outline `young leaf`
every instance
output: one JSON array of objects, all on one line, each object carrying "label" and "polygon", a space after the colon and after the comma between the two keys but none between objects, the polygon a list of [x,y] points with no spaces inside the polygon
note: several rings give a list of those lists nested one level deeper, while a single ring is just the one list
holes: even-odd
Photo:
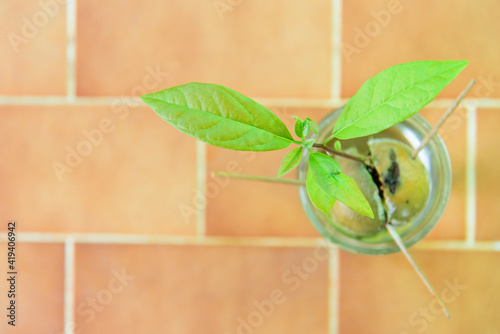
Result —
[{"label": "young leaf", "polygon": [[289,172],[299,165],[300,162],[302,157],[302,147],[298,147],[293,149],[287,153],[282,161],[278,174],[278,178]]},{"label": "young leaf", "polygon": [[313,120],[309,118],[306,118],[304,122],[307,123],[308,123],[309,126],[311,131],[316,134],[318,134],[319,128],[318,124]]},{"label": "young leaf", "polygon": [[292,116],[296,121],[294,128],[294,131],[296,135],[300,138],[303,138],[304,122],[297,116]]},{"label": "young leaf", "polygon": [[304,124],[302,132],[302,137],[300,137],[304,139],[309,135],[310,131],[310,126],[309,122],[305,121],[302,123]]},{"label": "young leaf", "polygon": [[141,96],[142,100],[164,120],[182,132],[208,144],[229,149],[245,151],[268,151],[286,148],[291,142],[295,142],[283,122],[269,110],[251,99],[223,86],[211,84],[195,83],[188,84],[174,87]]},{"label": "young leaf", "polygon": [[303,147],[307,149],[312,147],[316,140],[317,139],[309,138],[311,139],[306,139],[302,144]]},{"label": "young leaf", "polygon": [[342,150],[341,142],[337,140],[336,142],[335,140],[334,146],[335,150],[340,151]]},{"label": "young leaf", "polygon": [[327,141],[335,137],[341,139],[347,139],[370,135],[381,131],[408,118],[416,113],[436,97],[439,92],[467,65],[468,61],[417,61],[398,65],[388,68],[365,82],[354,96],[348,102],[333,129],[333,135]]},{"label": "young leaf", "polygon": [[309,169],[318,185],[326,194],[343,203],[351,209],[363,215],[374,218],[373,212],[368,202],[352,178],[342,173],[338,164],[335,160],[319,152],[316,152],[309,155]]},{"label": "young leaf", "polygon": [[302,122],[298,116],[291,116],[296,120],[295,127],[295,134],[302,139],[304,139],[309,135],[311,128],[311,121],[315,122],[307,118],[303,121]]},{"label": "young leaf", "polygon": [[320,210],[327,215],[330,212],[335,202],[335,198],[330,196],[321,189],[314,178],[310,168],[307,173],[306,182],[306,186],[307,192],[312,203]]}]

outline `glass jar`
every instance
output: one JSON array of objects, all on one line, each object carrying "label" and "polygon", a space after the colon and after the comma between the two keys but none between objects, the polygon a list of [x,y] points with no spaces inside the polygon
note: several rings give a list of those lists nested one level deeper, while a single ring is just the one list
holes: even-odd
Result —
[{"label": "glass jar", "polygon": [[[444,211],[450,194],[452,177],[451,165],[447,149],[441,137],[436,134],[419,153],[418,157],[422,162],[428,172],[430,184],[430,195],[422,212],[410,222],[396,229],[407,247],[411,246],[427,235],[436,224]],[[307,215],[317,230],[326,238],[335,244],[348,251],[356,253],[379,255],[392,253],[400,250],[396,244],[385,229],[373,235],[362,237],[352,235],[343,230],[333,219],[332,215],[326,215],[314,206],[308,196],[305,186],[300,186],[299,191],[300,201]],[[410,118],[390,128],[370,137],[382,138],[387,137],[398,139],[403,141],[414,148],[418,147],[425,136],[432,128],[429,124],[421,115],[417,114]],[[331,134],[336,121],[344,108],[335,110],[323,119],[319,124],[318,142],[322,143]],[[307,162],[309,153],[307,151],[298,169],[298,179],[305,183],[308,166]],[[344,149],[344,140],[342,144]]]}]

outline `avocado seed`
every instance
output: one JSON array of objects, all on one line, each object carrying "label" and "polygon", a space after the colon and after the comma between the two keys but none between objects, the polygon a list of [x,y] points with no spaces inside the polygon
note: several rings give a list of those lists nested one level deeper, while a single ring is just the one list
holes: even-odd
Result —
[{"label": "avocado seed", "polygon": [[391,139],[386,138],[382,139],[372,139],[368,141],[373,163],[380,177],[383,187],[383,196],[389,221],[394,225],[402,225],[408,223],[422,211],[426,204],[430,191],[430,185],[427,170],[421,161],[417,158],[411,159],[412,148],[404,143]]},{"label": "avocado seed", "polygon": [[[334,221],[338,223],[345,231],[358,236],[365,236],[372,235],[383,229],[385,221],[385,213],[381,198],[379,195],[379,190],[368,171],[362,163],[347,158],[335,157],[344,173],[353,178],[363,194],[368,201],[374,213],[374,219],[360,214],[352,210],[339,201],[336,201],[331,212]],[[353,148],[346,150],[347,154],[358,155],[357,150]]]}]

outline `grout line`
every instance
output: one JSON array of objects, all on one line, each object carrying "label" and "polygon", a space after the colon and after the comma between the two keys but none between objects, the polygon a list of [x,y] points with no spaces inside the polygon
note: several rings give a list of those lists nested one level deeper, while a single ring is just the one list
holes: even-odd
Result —
[{"label": "grout line", "polygon": [[471,99],[478,109],[479,108],[493,108],[497,109],[500,108],[500,99],[496,98],[479,98],[477,99]]},{"label": "grout line", "polygon": [[[127,97],[122,96],[92,97],[75,97],[73,101],[69,102],[67,98],[62,96],[4,96],[0,95],[0,105],[38,105],[61,106],[73,105],[82,106],[97,106],[120,105],[133,106],[142,104],[141,98],[129,96]],[[325,108],[335,108],[344,104],[348,100],[317,99],[273,98],[254,98],[253,99],[262,104],[269,107],[296,107]]]},{"label": "grout line", "polygon": [[331,45],[332,49],[331,78],[331,98],[334,100],[339,100],[341,97],[342,66],[341,44],[342,42],[342,0],[332,0],[332,36]]},{"label": "grout line", "polygon": [[466,220],[466,243],[471,246],[475,243],[476,227],[476,171],[475,167],[476,161],[477,122],[477,117],[476,106],[467,104],[467,138],[466,161],[466,210],[465,214]]},{"label": "grout line", "polygon": [[476,241],[471,245],[466,242],[462,241],[422,241],[412,246],[412,249],[426,250],[430,250],[457,251],[492,251],[496,252],[500,251],[500,241]]},{"label": "grout line", "polygon": [[[76,15],[76,0],[68,0],[66,3],[66,32],[67,36],[66,55],[66,99],[68,103],[74,102],[76,98]],[[64,322],[63,333],[70,334],[74,332],[74,272],[75,268],[74,259],[74,250],[75,248],[74,241],[71,237],[66,239],[65,238],[64,265]]]},{"label": "grout line", "polygon": [[46,105],[50,106],[63,105],[71,105],[66,97],[58,96],[8,96],[2,95],[4,96],[0,96],[0,105],[24,105],[28,106],[33,105]]},{"label": "grout line", "polygon": [[339,315],[340,295],[339,274],[340,270],[339,255],[339,247],[331,247],[329,253],[330,253],[329,262],[329,309],[328,313],[329,321],[329,334],[339,334]]},{"label": "grout line", "polygon": [[251,97],[256,101],[261,104],[268,107],[279,107],[302,108],[337,108],[345,104],[347,100],[329,98],[331,99],[318,99],[296,98],[269,98]]},{"label": "grout line", "polygon": [[[75,243],[96,244],[123,244],[152,245],[191,245],[214,246],[233,246],[276,247],[315,247],[324,239],[320,238],[290,238],[268,237],[206,237],[201,239],[197,236],[142,235],[126,234],[81,234],[47,233],[19,233],[19,240],[23,242],[40,243],[63,243],[68,239],[72,239]],[[5,233],[0,235],[0,241],[7,241],[7,236]]]},{"label": "grout line", "polygon": [[[117,105],[134,106],[142,104],[141,100],[137,97],[110,96],[106,97],[74,97],[73,101],[68,101],[68,97],[60,96],[10,96],[0,95],[0,105],[13,105],[26,106],[35,105],[58,106],[102,106]],[[312,108],[336,108],[345,104],[350,98],[313,99],[287,98],[265,98],[253,97],[254,100],[268,107]],[[464,99],[463,104],[471,103],[472,102],[478,107],[486,109],[500,109],[500,99]],[[436,108],[447,108],[455,101],[452,99],[435,99],[427,107]]]},{"label": "grout line", "polygon": [[64,329],[63,334],[72,334],[74,326],[74,298],[75,276],[74,272],[75,268],[75,259],[74,261],[75,245],[74,240],[70,237],[65,240],[64,257]]},{"label": "grout line", "polygon": [[[196,144],[196,150],[197,172],[197,194],[202,194],[204,199],[206,198],[206,171],[207,173],[206,164],[206,146],[203,142],[197,141]],[[196,232],[198,237],[205,237],[206,233],[206,205],[208,201],[204,200],[201,205],[197,204]],[[198,203],[198,201],[195,202]]]},{"label": "grout line", "polygon": [[[76,234],[54,233],[24,233],[20,232],[18,241],[22,242],[37,243],[65,243],[67,239],[71,239],[73,243],[92,244],[109,244],[162,245],[175,245],[222,246],[274,247],[316,247],[325,243],[325,239],[320,237],[317,238],[305,237],[216,237],[208,236],[202,239],[196,236],[141,235],[127,234]],[[479,251],[500,251],[500,240],[494,241],[477,241],[472,245],[467,244],[464,240],[436,240],[434,241],[421,241],[413,246],[412,249],[436,250]],[[7,241],[7,234],[0,234],[0,241]]]},{"label": "grout line", "polygon": [[[341,53],[342,41],[342,0],[331,0],[332,10],[332,28],[331,32],[332,36],[331,45],[332,50],[331,67],[331,94],[332,102],[342,102],[341,97],[342,73],[342,57]],[[336,247],[331,249],[329,260],[329,289],[328,306],[329,304],[328,314],[329,334],[338,334],[339,330],[339,306],[340,302],[339,289],[339,249]],[[347,100],[339,105],[345,104]]]},{"label": "grout line", "polygon": [[66,55],[67,59],[66,60],[66,81],[66,92],[67,96],[66,97],[68,102],[73,102],[76,97],[76,19],[77,15],[76,10],[76,0],[66,0],[66,32],[67,36]]}]

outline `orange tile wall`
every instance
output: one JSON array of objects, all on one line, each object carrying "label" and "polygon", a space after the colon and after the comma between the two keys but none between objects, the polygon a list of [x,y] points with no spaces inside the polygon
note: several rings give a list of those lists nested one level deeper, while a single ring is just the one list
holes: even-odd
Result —
[{"label": "orange tile wall", "polygon": [[[105,333],[184,333],[233,334],[298,333],[327,334],[500,333],[500,229],[498,148],[500,117],[500,44],[499,2],[491,0],[468,1],[352,0],[204,0],[107,0],[3,0],[0,4],[0,310],[0,333],[72,334]],[[477,84],[440,133],[448,146],[453,169],[452,193],[444,215],[434,230],[411,251],[453,315],[449,320],[436,310],[432,299],[401,253],[376,257],[351,254],[324,243],[301,209],[296,187],[215,177],[214,171],[227,171],[229,162],[241,172],[274,177],[285,152],[243,153],[209,147],[181,134],[160,119],[137,98],[144,93],[193,81],[223,84],[252,97],[273,110],[291,128],[293,114],[318,120],[350,98],[364,81],[385,68],[405,61],[465,59],[471,63],[421,114],[434,125],[471,78],[476,78]],[[17,221],[17,326],[7,325],[7,223]]]}]

